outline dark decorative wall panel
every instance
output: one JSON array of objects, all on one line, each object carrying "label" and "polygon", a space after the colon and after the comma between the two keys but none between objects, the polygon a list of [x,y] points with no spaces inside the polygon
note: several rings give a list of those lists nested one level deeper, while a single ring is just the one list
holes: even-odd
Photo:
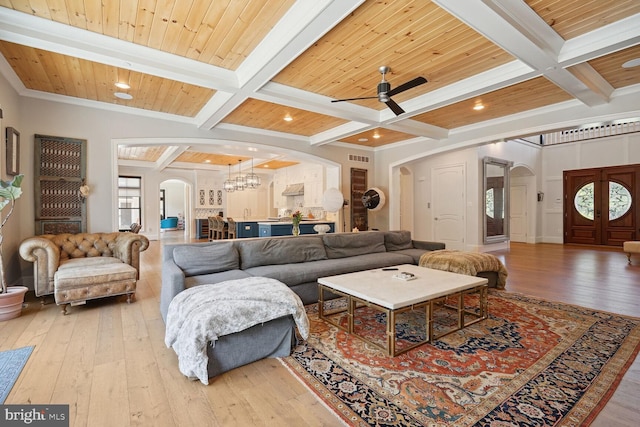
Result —
[{"label": "dark decorative wall panel", "polygon": [[35,234],[53,234],[86,232],[86,199],[80,197],[80,188],[86,180],[86,140],[40,135],[35,135],[35,173],[36,177],[35,188]]}]

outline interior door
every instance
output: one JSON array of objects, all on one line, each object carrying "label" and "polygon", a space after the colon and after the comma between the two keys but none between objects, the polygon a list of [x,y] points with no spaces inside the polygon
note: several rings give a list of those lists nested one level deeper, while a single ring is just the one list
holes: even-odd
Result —
[{"label": "interior door", "polygon": [[636,201],[640,195],[640,165],[625,166],[569,171],[564,171],[564,242],[597,245],[622,246],[624,241],[637,240],[639,234],[638,226],[640,222],[640,210]]},{"label": "interior door", "polygon": [[510,189],[510,240],[514,242],[527,242],[527,237],[528,222],[527,219],[527,189],[526,185],[512,185]]},{"label": "interior door", "polygon": [[433,233],[435,241],[445,243],[447,249],[460,250],[465,250],[465,244],[464,237],[466,232],[464,215],[466,202],[465,187],[465,170],[464,165],[456,165],[440,168],[434,168],[432,174],[433,216]]},{"label": "interior door", "polygon": [[350,231],[356,228],[360,231],[368,231],[368,213],[367,209],[362,202],[362,197],[367,189],[367,170],[363,169],[351,168],[351,202],[350,206],[351,222],[351,226]]}]

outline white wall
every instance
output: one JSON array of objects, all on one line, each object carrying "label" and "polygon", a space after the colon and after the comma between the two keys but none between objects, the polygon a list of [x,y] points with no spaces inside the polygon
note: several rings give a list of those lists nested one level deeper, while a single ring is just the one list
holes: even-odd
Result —
[{"label": "white wall", "polygon": [[[34,221],[25,221],[24,210],[26,206],[33,206],[33,197],[29,202],[29,195],[33,193],[33,178],[27,175],[22,184],[23,194],[21,198],[16,201],[15,210],[2,229],[3,241],[3,260],[5,276],[8,285],[18,285],[20,276],[20,257],[18,253],[18,248],[23,236],[34,233]],[[32,142],[25,132],[23,125],[23,117],[20,107],[20,98],[0,72],[0,107],[3,113],[3,117],[0,121],[0,167],[0,176],[3,181],[10,181],[14,177],[6,175],[6,157],[5,143],[6,127],[13,127],[21,133],[21,143],[20,164],[19,168],[21,173],[26,173],[28,165],[33,164],[33,158],[24,152]],[[8,205],[0,214],[0,221],[4,219],[9,211]]]},{"label": "white wall", "polygon": [[160,188],[165,190],[165,207],[166,217],[177,217],[180,215],[184,216],[186,209],[185,186],[184,182],[176,180],[168,180],[161,183]]}]

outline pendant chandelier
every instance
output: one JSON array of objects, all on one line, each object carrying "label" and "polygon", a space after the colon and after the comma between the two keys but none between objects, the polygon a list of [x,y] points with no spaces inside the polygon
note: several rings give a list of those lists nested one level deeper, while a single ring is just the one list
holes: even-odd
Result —
[{"label": "pendant chandelier", "polygon": [[247,174],[245,177],[246,186],[249,188],[254,189],[258,188],[261,184],[261,180],[259,176],[258,175],[254,173],[253,166],[253,159],[252,157],[251,172],[252,173]]},{"label": "pendant chandelier", "polygon": [[231,192],[235,191],[235,181],[231,179],[231,164],[228,164],[229,171],[229,175],[227,180],[224,181],[223,185],[223,189],[227,192]]},{"label": "pendant chandelier", "polygon": [[235,190],[238,191],[244,191],[247,185],[245,179],[241,174],[241,161],[243,160],[239,160],[238,169],[239,170],[238,175],[235,180]]}]

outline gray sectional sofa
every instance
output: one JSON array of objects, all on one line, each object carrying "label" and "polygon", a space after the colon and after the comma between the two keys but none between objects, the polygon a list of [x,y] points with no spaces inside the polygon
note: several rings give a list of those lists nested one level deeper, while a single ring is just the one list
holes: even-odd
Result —
[{"label": "gray sectional sofa", "polygon": [[165,322],[170,302],[179,292],[196,285],[216,283],[253,276],[269,277],[285,283],[299,296],[304,304],[317,303],[317,279],[320,277],[404,264],[418,264],[420,256],[427,251],[445,249],[445,244],[412,240],[410,231],[372,231],[355,233],[334,233],[328,234],[246,239],[224,240],[202,243],[167,245],[163,248],[163,265],[160,310]]}]

